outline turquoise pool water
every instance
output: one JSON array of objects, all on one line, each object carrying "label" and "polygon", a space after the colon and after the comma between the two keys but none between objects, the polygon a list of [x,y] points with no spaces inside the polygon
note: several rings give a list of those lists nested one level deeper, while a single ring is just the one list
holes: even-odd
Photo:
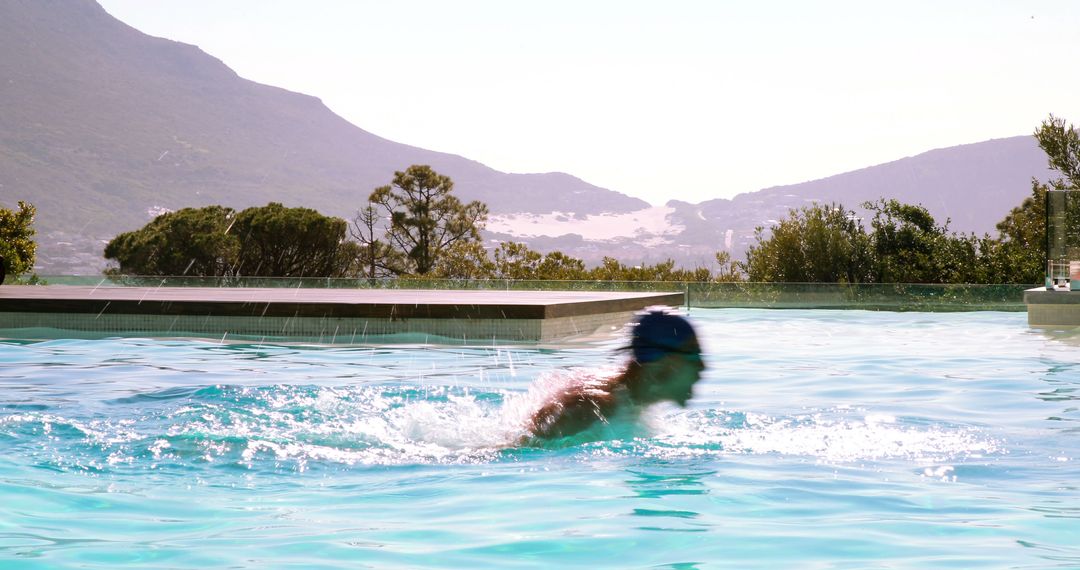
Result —
[{"label": "turquoise pool water", "polygon": [[879,313],[841,311],[696,310],[691,315],[702,334],[709,367],[688,409],[653,408],[641,426],[614,430],[609,440],[572,442],[556,449],[506,448],[538,393],[529,386],[575,370],[616,365],[615,342],[561,348],[392,346],[381,348],[265,346],[162,340],[0,342],[0,568],[679,568],[1080,568],[1080,335],[1031,330],[1019,313]]}]

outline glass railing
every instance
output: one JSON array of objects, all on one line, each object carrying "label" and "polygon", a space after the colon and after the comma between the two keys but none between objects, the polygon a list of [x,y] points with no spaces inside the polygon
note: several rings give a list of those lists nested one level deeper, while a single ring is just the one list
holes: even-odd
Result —
[{"label": "glass railing", "polygon": [[41,279],[49,285],[75,285],[101,287],[229,287],[463,290],[584,291],[633,292],[684,292],[689,307],[704,308],[849,309],[904,311],[1024,311],[1023,293],[1035,284],[880,284],[760,283],[740,282],[730,283],[611,281],[512,280],[494,279],[468,280],[396,278],[375,279],[359,278],[169,277],[123,276],[46,276]]},{"label": "glass railing", "polygon": [[730,283],[688,284],[688,306],[695,307],[806,309],[847,309],[909,311],[973,311],[984,310],[1007,311],[1022,311],[1026,309],[1023,299],[1024,291],[1035,286],[1028,284],[989,285],[983,284],[832,284],[810,283],[744,283]]}]

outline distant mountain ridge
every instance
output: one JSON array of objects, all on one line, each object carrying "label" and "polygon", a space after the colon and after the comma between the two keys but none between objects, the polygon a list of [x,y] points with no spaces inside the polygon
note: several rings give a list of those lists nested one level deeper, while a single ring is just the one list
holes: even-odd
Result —
[{"label": "distant mountain ridge", "polygon": [[[985,234],[1030,192],[1030,178],[1050,178],[1043,154],[1030,136],[1006,138],[942,149],[814,181],[762,190],[695,204],[675,199],[639,216],[630,214],[651,208],[645,202],[562,173],[507,174],[462,157],[389,141],[345,121],[313,97],[243,79],[220,61],[190,45],[148,36],[113,18],[93,0],[5,0],[0,3],[0,205],[26,200],[37,205],[41,273],[92,272],[100,271],[103,240],[146,223],[156,212],[217,203],[239,208],[276,201],[350,219],[374,187],[390,182],[393,171],[424,163],[451,177],[460,198],[483,200],[495,215],[514,220],[487,234],[492,239],[518,239],[542,250],[559,249],[594,263],[607,254],[631,263],[672,258],[685,265],[708,264],[717,250],[727,249],[740,260],[758,225],[767,227],[793,209],[814,202],[836,202],[857,209],[862,202],[885,197],[925,205],[941,221],[951,217],[953,230]],[[515,214],[543,215],[562,211],[566,225],[552,224],[539,233]],[[581,223],[624,227],[623,236],[585,240]],[[656,228],[657,213],[669,222],[666,228]],[[652,220],[646,229],[626,220]]]},{"label": "distant mountain ridge", "polygon": [[460,197],[485,201],[493,211],[550,211],[572,202],[581,213],[618,212],[648,207],[644,201],[592,185],[567,174],[506,174],[461,157],[392,142],[358,128],[331,112],[316,98],[244,80],[220,61],[190,45],[148,36],[113,18],[93,0],[6,0],[0,4],[0,189],[3,203],[25,198],[39,206],[38,226],[43,232],[72,229],[103,236],[141,226],[158,210],[215,203],[241,207],[276,201],[315,208],[326,213],[350,217],[375,187],[390,182],[394,172],[413,164],[427,164],[454,179]]},{"label": "distant mountain ridge", "polygon": [[915,156],[803,183],[769,188],[728,199],[711,200],[696,204],[674,201],[667,203],[676,210],[669,217],[672,223],[685,227],[677,240],[683,247],[693,249],[698,259],[726,243],[738,259],[752,242],[756,226],[770,227],[775,221],[788,217],[790,211],[813,203],[840,204],[864,217],[864,225],[869,229],[869,216],[861,206],[865,202],[893,198],[909,204],[919,204],[927,208],[939,223],[949,222],[950,231],[996,235],[996,225],[1031,192],[1031,179],[1048,180],[1056,175],[1048,166],[1046,157],[1032,136],[1018,136],[932,150]]},{"label": "distant mountain ridge", "polygon": [[750,203],[768,203],[778,208],[801,205],[785,198],[811,199],[823,202],[841,202],[848,207],[858,207],[860,203],[884,197],[895,197],[905,202],[924,205],[941,221],[949,217],[952,221],[951,228],[958,231],[981,233],[993,231],[993,226],[1030,191],[1030,179],[1034,177],[1045,180],[1053,174],[1047,165],[1047,158],[1032,136],[1018,136],[933,150],[911,157],[799,184],[767,188],[751,194],[742,194],[730,200],[711,200],[699,204],[706,217],[723,215],[724,211]]},{"label": "distant mountain ridge", "polygon": [[[871,216],[861,205],[884,198],[925,206],[940,224],[948,221],[952,232],[996,235],[996,225],[1031,192],[1031,178],[1046,180],[1056,176],[1048,167],[1046,157],[1032,136],[1018,136],[928,151],[915,156],[799,184],[774,187],[739,195],[731,199],[714,199],[697,204],[673,199],[662,208],[614,216],[591,216],[582,221],[565,222],[563,230],[533,216],[514,216],[511,223],[495,223],[504,239],[522,238],[546,249],[561,249],[595,262],[604,254],[629,260],[653,262],[672,257],[684,265],[709,265],[717,251],[728,250],[734,259],[743,260],[746,249],[755,242],[756,227],[767,229],[794,210],[814,203],[843,205],[863,218],[863,226],[869,229]],[[622,223],[623,235],[603,240],[582,240],[583,228],[589,224],[608,227]],[[646,220],[665,214],[668,227],[657,230],[654,224],[627,222],[635,218]]]}]

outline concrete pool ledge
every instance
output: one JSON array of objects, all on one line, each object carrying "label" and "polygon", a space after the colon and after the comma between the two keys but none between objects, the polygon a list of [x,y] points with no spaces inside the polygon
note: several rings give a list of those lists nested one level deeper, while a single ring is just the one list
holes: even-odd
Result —
[{"label": "concrete pool ledge", "polygon": [[656,305],[680,306],[686,301],[683,292],[595,292],[555,291],[318,289],[161,287],[159,288],[56,286],[0,286],[0,336],[11,338],[91,338],[117,336],[194,337],[313,342],[337,344],[404,341],[415,342],[429,336],[446,342],[557,341],[596,334],[625,324],[637,310]]},{"label": "concrete pool ledge", "polygon": [[1048,290],[1044,287],[1039,287],[1024,291],[1024,302],[1027,308],[1028,322],[1029,326],[1042,327],[1054,327],[1069,328],[1080,327],[1080,291],[1056,290]]}]

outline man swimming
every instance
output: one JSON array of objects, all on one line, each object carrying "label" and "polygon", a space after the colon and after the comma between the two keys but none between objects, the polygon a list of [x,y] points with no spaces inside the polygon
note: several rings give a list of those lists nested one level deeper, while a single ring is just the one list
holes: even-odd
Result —
[{"label": "man swimming", "polygon": [[663,401],[671,401],[684,407],[693,394],[693,386],[700,379],[704,366],[696,333],[690,323],[681,316],[660,310],[651,310],[637,317],[631,326],[630,361],[622,372],[608,378],[585,378],[569,383],[553,396],[532,415],[527,428],[536,439],[549,440],[574,435],[600,422],[606,424],[613,415],[627,411],[636,413],[646,406]]}]

